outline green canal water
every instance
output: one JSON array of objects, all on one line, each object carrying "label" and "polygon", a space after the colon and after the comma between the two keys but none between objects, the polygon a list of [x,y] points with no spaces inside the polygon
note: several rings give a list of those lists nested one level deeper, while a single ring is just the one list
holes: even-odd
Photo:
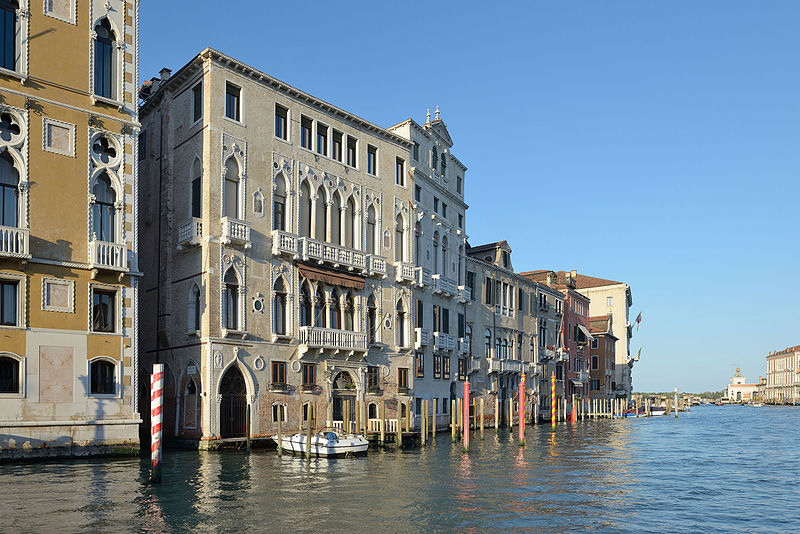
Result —
[{"label": "green canal water", "polygon": [[681,416],[631,420],[602,420],[528,428],[524,450],[507,430],[488,430],[482,442],[475,437],[469,455],[450,443],[449,435],[439,435],[435,446],[403,451],[372,451],[365,458],[307,461],[290,456],[279,457],[273,452],[166,452],[162,485],[148,486],[146,461],[138,459],[95,460],[0,466],[0,532],[320,532],[558,532],[577,531],[616,532],[799,532],[800,523],[800,407],[701,407]]}]

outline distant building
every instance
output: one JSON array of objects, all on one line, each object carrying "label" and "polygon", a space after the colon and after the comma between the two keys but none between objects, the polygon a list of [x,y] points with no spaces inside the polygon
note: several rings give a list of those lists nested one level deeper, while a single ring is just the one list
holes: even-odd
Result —
[{"label": "distant building", "polygon": [[739,368],[736,368],[735,373],[726,389],[726,397],[732,402],[748,402],[755,399],[759,384],[750,384],[746,383],[746,379],[741,373]]},{"label": "distant building", "polygon": [[766,357],[767,379],[764,402],[779,404],[793,404],[800,401],[800,345],[778,351],[772,352]]},{"label": "distant building", "polygon": [[613,316],[609,314],[604,316],[590,317],[590,332],[594,338],[590,343],[590,365],[589,369],[590,379],[589,398],[610,399],[614,398],[615,350],[617,339],[612,332]]}]

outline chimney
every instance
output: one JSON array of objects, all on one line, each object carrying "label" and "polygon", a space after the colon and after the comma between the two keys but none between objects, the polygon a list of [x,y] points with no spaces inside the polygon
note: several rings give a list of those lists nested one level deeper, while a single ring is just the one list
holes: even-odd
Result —
[{"label": "chimney", "polygon": [[168,80],[171,74],[171,70],[165,67],[166,68],[162,68],[159,72],[161,81],[164,82]]}]

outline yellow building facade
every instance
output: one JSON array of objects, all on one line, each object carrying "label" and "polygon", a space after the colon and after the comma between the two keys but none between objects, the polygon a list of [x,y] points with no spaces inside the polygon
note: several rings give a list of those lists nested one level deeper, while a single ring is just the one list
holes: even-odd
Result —
[{"label": "yellow building facade", "polygon": [[0,1],[0,458],[128,452],[138,449],[137,349],[138,291],[137,202],[138,118],[137,105],[138,1],[108,0]]}]

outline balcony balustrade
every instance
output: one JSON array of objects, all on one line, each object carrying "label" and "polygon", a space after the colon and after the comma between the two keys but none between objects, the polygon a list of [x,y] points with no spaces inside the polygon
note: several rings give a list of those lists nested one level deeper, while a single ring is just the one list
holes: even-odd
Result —
[{"label": "balcony balustrade", "polygon": [[367,334],[345,330],[333,329],[318,327],[304,326],[299,328],[299,344],[308,348],[333,350],[337,352],[341,351],[358,352],[367,352]]},{"label": "balcony balustrade", "polygon": [[455,351],[455,337],[451,335],[440,332],[434,332],[434,343],[436,348],[451,351]]},{"label": "balcony balustrade", "polygon": [[0,226],[0,257],[9,258],[29,259],[31,256],[29,252],[29,230],[21,228],[5,226]]},{"label": "balcony balustrade", "polygon": [[518,360],[514,360],[490,358],[488,361],[488,371],[498,373],[521,373],[523,369],[523,362]]},{"label": "balcony balustrade", "polygon": [[245,249],[250,248],[251,244],[250,236],[251,230],[250,223],[245,221],[228,217],[221,218],[222,226],[222,233],[221,240],[223,244],[231,243],[237,245],[242,245]]},{"label": "balcony balustrade", "polygon": [[415,349],[419,349],[421,347],[430,345],[430,330],[423,328],[415,328]]},{"label": "balcony balustrade", "polygon": [[415,267],[415,283],[420,287],[430,287],[432,284],[431,273],[427,268],[421,267]]},{"label": "balcony balustrade", "polygon": [[89,263],[93,269],[104,269],[116,271],[128,271],[128,256],[125,244],[105,242],[106,241],[91,240],[89,244]]},{"label": "balcony balustrade", "polygon": [[387,275],[387,262],[383,257],[372,255],[366,255],[366,262],[367,266],[366,271],[368,275],[378,278],[385,278]]},{"label": "balcony balustrade", "polygon": [[178,233],[178,248],[179,250],[186,246],[200,245],[202,240],[202,219],[194,217],[188,221],[179,226]]},{"label": "balcony balustrade", "polygon": [[434,293],[442,293],[448,296],[456,296],[458,293],[458,287],[455,281],[439,274],[435,274],[431,276],[433,289]]},{"label": "balcony balustrade", "polygon": [[414,283],[415,279],[415,272],[413,264],[397,261],[399,262],[395,262],[395,278],[397,283]]},{"label": "balcony balustrade", "polygon": [[294,259],[297,258],[300,250],[299,239],[297,235],[281,230],[272,230],[272,255],[277,256],[284,254]]},{"label": "balcony balustrade", "polygon": [[480,358],[470,358],[469,361],[469,372],[476,372],[480,371],[481,367],[481,362]]},{"label": "balcony balustrade", "polygon": [[468,338],[458,338],[458,351],[463,354],[470,354],[471,345],[471,340]]}]

